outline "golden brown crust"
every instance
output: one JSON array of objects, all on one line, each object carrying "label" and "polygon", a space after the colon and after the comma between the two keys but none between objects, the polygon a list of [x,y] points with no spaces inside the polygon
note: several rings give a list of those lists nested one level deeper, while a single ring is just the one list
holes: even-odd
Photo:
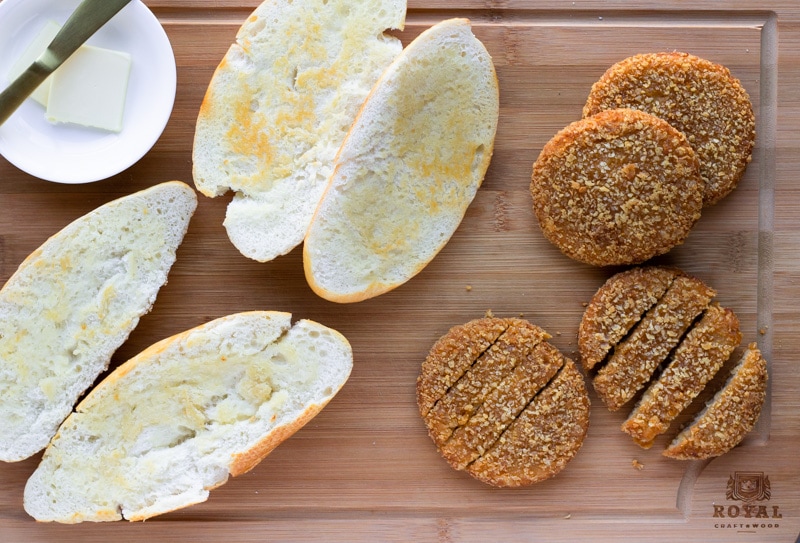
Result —
[{"label": "golden brown crust", "polygon": [[580,449],[588,428],[589,414],[589,399],[582,376],[573,362],[567,358],[563,368],[548,386],[538,394],[527,408],[515,419],[490,450],[467,467],[467,471],[476,478],[488,484],[505,487],[517,487],[545,480],[559,473]]},{"label": "golden brown crust", "polygon": [[417,400],[421,415],[425,417],[438,399],[442,397],[445,393],[497,339],[509,326],[510,321],[506,319],[477,319],[464,324],[453,327],[435,343],[423,364],[417,383]]},{"label": "golden brown crust", "polygon": [[689,332],[676,350],[669,365],[648,389],[637,406],[622,426],[622,430],[631,435],[635,442],[644,448],[650,448],[657,436],[667,431],[671,423],[694,399],[716,374],[740,342],[742,338],[737,317],[733,312],[712,304],[702,318]]},{"label": "golden brown crust", "polygon": [[[565,365],[575,365],[547,341],[550,336],[544,330],[522,319],[499,319],[488,317],[453,328],[435,344],[423,366],[417,385],[417,396],[420,410],[430,435],[443,457],[456,469],[465,470],[487,483],[505,486],[502,473],[508,474],[509,487],[539,481],[543,472],[549,470],[549,476],[561,470],[580,446],[588,423],[588,398],[582,378],[575,369],[581,386],[574,391],[562,391],[536,409],[561,410],[564,425],[568,412],[575,416],[571,424],[583,429],[559,435],[551,450],[566,455],[553,465],[529,466],[529,462],[543,460],[545,456],[509,458],[501,447],[495,455],[496,459],[487,464],[498,464],[490,468],[483,460],[497,443],[508,441],[510,435],[522,448],[534,434],[534,428],[528,423],[509,434],[511,429],[530,407],[549,395],[541,391],[550,389],[559,378],[555,376]],[[560,402],[577,402],[579,407],[585,405],[585,410],[561,406]],[[443,380],[431,375],[437,369],[447,375]],[[534,478],[526,479],[518,473],[538,473]],[[452,383],[445,389],[440,385],[444,381]],[[572,399],[582,394],[585,402]],[[425,389],[431,383],[437,390]],[[487,346],[487,337],[495,339]],[[463,361],[471,358],[473,362],[469,365]],[[481,476],[485,472],[493,475]]]},{"label": "golden brown crust", "polygon": [[[228,469],[231,476],[236,477],[250,471],[278,446],[304,426],[322,410],[329,401],[319,404],[310,405],[294,420],[289,424],[278,427],[271,431],[268,436],[261,440],[248,450],[241,453],[234,454]],[[224,484],[224,480],[217,485]]]},{"label": "golden brown crust", "polygon": [[519,363],[529,358],[535,347],[547,337],[546,331],[526,321],[519,319],[507,319],[508,327],[496,340],[446,392],[430,410],[426,419],[429,432],[436,443],[441,445],[448,439],[456,428],[465,424],[492,392],[515,368]]},{"label": "golden brown crust", "polygon": [[659,301],[644,317],[628,338],[616,346],[607,364],[600,369],[593,381],[594,389],[610,410],[617,410],[634,397],[647,383],[658,366],[678,344],[682,336],[697,316],[704,311],[716,292],[697,278],[686,275],[682,275],[675,278],[670,287]]},{"label": "golden brown crust", "polygon": [[694,223],[699,219],[702,207],[704,185],[700,177],[697,157],[683,134],[664,121],[648,114],[630,109],[617,109],[602,112],[571,124],[554,136],[544,147],[533,167],[530,189],[534,210],[545,237],[569,257],[585,263],[601,266],[639,263],[666,252],[684,241]]},{"label": "golden brown crust", "polygon": [[583,112],[586,117],[601,111],[623,107],[641,110],[661,118],[684,133],[700,159],[700,172],[705,184],[704,205],[710,205],[718,201],[734,189],[750,160],[755,140],[755,119],[749,96],[739,81],[725,67],[689,54],[676,52],[635,55],[611,66],[593,86]]},{"label": "golden brown crust", "polygon": [[447,461],[457,469],[464,469],[472,462],[486,452],[508,426],[530,402],[531,391],[540,391],[564,365],[565,358],[555,347],[545,342],[535,346],[530,352],[494,389],[466,423],[458,427],[446,442],[440,446],[440,451]]},{"label": "golden brown crust", "polygon": [[756,344],[752,343],[734,369],[728,381],[708,405],[706,409],[697,416],[690,426],[681,432],[664,452],[664,456],[682,460],[703,459],[714,457],[725,453],[740,443],[744,437],[755,425],[766,397],[766,389],[768,377],[766,362]]},{"label": "golden brown crust", "polygon": [[599,289],[587,306],[579,326],[578,341],[582,364],[585,370],[590,370],[598,363],[604,360],[611,348],[617,344],[661,297],[675,278],[680,272],[674,269],[652,266],[631,269],[614,275]]}]

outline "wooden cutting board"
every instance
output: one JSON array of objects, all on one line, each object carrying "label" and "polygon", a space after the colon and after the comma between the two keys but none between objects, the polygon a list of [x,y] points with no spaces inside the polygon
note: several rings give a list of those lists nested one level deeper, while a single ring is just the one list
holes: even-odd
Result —
[{"label": "wooden cutting board", "polygon": [[[546,0],[410,0],[406,29],[396,34],[406,43],[431,24],[448,17],[467,16],[494,58],[501,88],[501,115],[495,154],[485,181],[453,239],[420,275],[388,295],[357,304],[339,306],[317,298],[305,284],[299,250],[264,265],[243,258],[230,244],[221,225],[229,197],[202,198],[171,275],[155,305],[114,358],[115,366],[155,341],[219,316],[249,309],[279,309],[335,327],[348,337],[355,351],[355,368],[347,385],[320,415],[250,472],[213,491],[207,502],[141,523],[86,524],[74,527],[35,523],[22,509],[23,487],[41,455],[21,463],[0,465],[0,541],[189,541],[647,541],[794,542],[800,532],[800,371],[800,188],[800,6],[795,0],[661,1]],[[757,341],[770,362],[770,396],[756,429],[739,448],[711,462],[677,462],[660,456],[666,437],[645,452],[618,429],[625,413],[609,413],[593,393],[590,429],[582,450],[561,475],[526,489],[496,490],[452,469],[439,457],[417,413],[414,384],[422,361],[433,342],[449,328],[492,311],[499,316],[524,316],[550,332],[557,347],[575,358],[577,327],[586,301],[613,271],[584,266],[564,257],[543,238],[532,213],[528,187],[531,165],[548,138],[579,115],[591,84],[614,62],[634,53],[683,50],[727,65],[749,91],[757,114],[758,140],[752,162],[735,193],[705,212],[686,244],[657,260],[698,275],[719,291],[718,301],[739,314],[746,342]],[[26,255],[68,222],[112,199],[172,178],[191,182],[191,148],[196,114],[212,72],[257,0],[146,0],[171,38],[178,64],[178,89],[173,115],[160,141],[139,163],[111,179],[87,185],[60,185],[31,178],[0,158],[0,280],[6,281]],[[740,481],[756,479],[762,491],[753,502],[743,501]]]}]

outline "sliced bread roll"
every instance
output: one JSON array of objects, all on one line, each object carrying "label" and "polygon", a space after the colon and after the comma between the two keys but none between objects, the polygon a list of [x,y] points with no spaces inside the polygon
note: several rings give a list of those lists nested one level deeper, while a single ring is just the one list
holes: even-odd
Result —
[{"label": "sliced bread roll", "polygon": [[402,50],[401,42],[384,31],[404,27],[406,0],[266,0],[249,16],[213,76],[198,115],[193,150],[193,176],[197,189],[211,198],[231,190],[235,192],[224,223],[231,241],[246,257],[265,262],[290,251],[302,241],[332,169],[334,157],[366,96],[383,71]]},{"label": "sliced bread roll", "polygon": [[272,450],[316,415],[335,395],[348,378],[352,367],[352,350],[345,337],[331,329],[306,319],[292,325],[290,314],[278,312],[248,312],[227,316],[156,343],[112,372],[77,407],[60,428],[25,488],[24,509],[37,520],[70,523],[86,521],[140,520],[206,500],[210,490],[224,483],[229,478],[249,471]]},{"label": "sliced bread roll", "polygon": [[106,204],[73,222],[48,240],[25,260],[0,291],[0,458],[4,461],[17,461],[29,457],[46,446],[79,397],[107,367],[113,354],[137,325],[140,317],[150,310],[160,288],[164,284],[197,203],[194,191],[184,183],[175,181],[161,184]]},{"label": "sliced bread roll", "polygon": [[498,119],[499,97],[497,80],[492,60],[482,43],[472,33],[468,19],[451,19],[439,23],[419,35],[385,72],[369,96],[340,149],[330,183],[315,213],[304,243],[304,268],[309,285],[319,296],[335,302],[355,302],[379,295],[399,286],[421,271],[451,238],[481,184],[491,158]]}]

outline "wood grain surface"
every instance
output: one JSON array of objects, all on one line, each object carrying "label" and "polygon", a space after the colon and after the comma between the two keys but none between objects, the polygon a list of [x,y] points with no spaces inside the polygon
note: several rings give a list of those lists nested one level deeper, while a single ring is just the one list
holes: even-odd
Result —
[{"label": "wood grain surface", "polygon": [[[324,411],[253,470],[212,492],[207,502],[141,523],[85,524],[73,527],[35,523],[22,509],[23,488],[41,455],[20,463],[0,465],[0,542],[178,541],[647,541],[794,542],[800,532],[800,375],[800,79],[800,5],[795,1],[563,0],[410,0],[406,29],[395,33],[406,43],[437,20],[466,15],[494,58],[500,83],[501,113],[494,157],[484,183],[453,239],[421,274],[389,294],[357,304],[337,305],[316,297],[305,284],[300,250],[262,265],[242,257],[230,243],[221,224],[230,195],[212,199],[202,197],[176,263],[154,307],[114,357],[113,367],[160,339],[226,314],[251,309],[283,310],[336,328],[352,342],[356,362],[350,381]],[[768,402],[756,429],[737,449],[711,462],[678,462],[660,456],[666,436],[645,452],[618,429],[626,413],[609,413],[593,393],[590,428],[582,450],[559,476],[522,490],[494,489],[450,468],[438,455],[417,412],[414,390],[420,365],[434,341],[451,327],[492,311],[499,316],[523,316],[551,332],[555,345],[575,359],[577,327],[586,301],[615,269],[598,269],[569,260],[543,238],[532,212],[528,188],[531,166],[542,147],[561,127],[578,118],[591,84],[614,62],[637,52],[684,50],[726,65],[748,90],[757,113],[758,138],[753,160],[735,193],[705,212],[686,243],[658,260],[694,273],[719,291],[717,300],[740,315],[745,342],[757,341],[771,364]],[[160,140],[142,160],[114,178],[86,185],[62,185],[31,178],[0,157],[0,281],[5,282],[29,253],[70,221],[114,198],[173,178],[191,183],[191,148],[197,111],[213,71],[257,0],[146,0],[171,38],[178,66],[178,87],[174,112]],[[770,497],[749,504],[726,495],[733,479],[749,472],[769,479]]]}]

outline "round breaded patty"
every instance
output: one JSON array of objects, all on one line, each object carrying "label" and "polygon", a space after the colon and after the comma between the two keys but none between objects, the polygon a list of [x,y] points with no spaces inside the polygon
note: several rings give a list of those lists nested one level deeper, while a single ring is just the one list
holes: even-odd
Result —
[{"label": "round breaded patty", "polygon": [[684,135],[663,120],[643,112],[627,109],[614,109],[572,123],[558,133],[545,145],[533,167],[530,189],[534,211],[545,236],[565,254],[575,260],[599,266],[641,263],[682,243],[701,214],[704,185],[700,177],[697,157]]},{"label": "round breaded patty", "polygon": [[573,362],[546,341],[551,336],[540,328],[522,319],[485,317],[453,328],[435,343],[423,364],[417,384],[417,398],[420,411],[431,437],[442,455],[454,469],[464,470],[477,479],[494,486],[513,487],[531,484],[553,476],[562,470],[580,448],[588,428],[589,398],[582,376]]},{"label": "round breaded patty", "polygon": [[[692,403],[715,388],[714,379],[738,347],[743,337],[736,313],[712,301],[717,292],[699,279],[674,268],[651,266],[626,270],[611,277],[600,288],[587,306],[579,328],[578,341],[581,358],[598,396],[610,410],[617,411],[638,396],[638,401],[621,427],[642,448],[650,448],[661,435],[667,433],[680,414],[692,412]],[[737,445],[754,426],[765,398],[767,375],[766,363],[755,344],[751,344],[726,384],[684,430],[674,438],[663,454],[675,459],[701,459],[721,455]]]},{"label": "round breaded patty", "polygon": [[755,140],[755,119],[749,95],[738,80],[723,66],[686,53],[673,52],[635,55],[611,66],[592,88],[583,111],[586,118],[607,109],[626,108],[641,110],[663,119],[685,134],[700,159],[700,173],[705,183],[704,205],[714,204],[735,188],[751,158]]}]

